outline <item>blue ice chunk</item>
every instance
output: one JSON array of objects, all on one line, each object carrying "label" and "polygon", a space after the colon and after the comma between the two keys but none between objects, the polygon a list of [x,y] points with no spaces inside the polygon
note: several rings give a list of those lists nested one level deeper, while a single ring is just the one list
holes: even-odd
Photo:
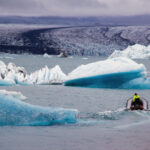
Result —
[{"label": "blue ice chunk", "polygon": [[23,102],[12,97],[6,96],[2,94],[0,94],[0,126],[9,125],[18,125],[23,126],[30,125],[32,126],[36,125],[40,126],[57,124],[74,123],[76,123],[76,117],[78,113],[78,111],[74,109],[53,108],[36,106]]},{"label": "blue ice chunk", "polygon": [[142,77],[144,78],[145,74],[143,74],[143,68],[141,68],[141,69],[133,71],[124,72],[112,73],[102,75],[98,75],[89,77],[79,78],[66,81],[65,82],[64,84],[67,86],[79,86],[83,87],[100,88],[126,88],[121,85],[125,84],[127,82],[132,81],[130,80],[136,79]]},{"label": "blue ice chunk", "polygon": [[126,89],[124,88],[131,89],[150,89],[150,77],[148,78],[138,78],[130,81],[122,85],[122,89],[123,88]]}]

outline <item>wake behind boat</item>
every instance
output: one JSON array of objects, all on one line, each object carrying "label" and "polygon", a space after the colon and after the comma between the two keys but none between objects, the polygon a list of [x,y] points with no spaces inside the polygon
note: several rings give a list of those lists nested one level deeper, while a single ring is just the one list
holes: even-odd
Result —
[{"label": "wake behind boat", "polygon": [[148,101],[144,98],[140,98],[140,102],[135,104],[133,102],[133,98],[131,98],[127,100],[126,106],[126,110],[143,110],[147,111],[148,109]]}]

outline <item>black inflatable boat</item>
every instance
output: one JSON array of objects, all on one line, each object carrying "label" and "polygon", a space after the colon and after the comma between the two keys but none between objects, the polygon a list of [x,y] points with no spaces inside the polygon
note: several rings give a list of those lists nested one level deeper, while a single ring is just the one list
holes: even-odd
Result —
[{"label": "black inflatable boat", "polygon": [[126,110],[143,110],[147,111],[148,109],[148,101],[146,99],[142,98],[140,98],[140,103],[138,104],[133,104],[133,98],[131,98],[127,100],[126,106]]}]

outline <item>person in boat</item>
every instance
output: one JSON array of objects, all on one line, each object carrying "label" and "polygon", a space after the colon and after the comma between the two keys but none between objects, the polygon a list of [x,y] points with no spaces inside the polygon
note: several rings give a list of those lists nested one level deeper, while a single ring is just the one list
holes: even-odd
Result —
[{"label": "person in boat", "polygon": [[[140,97],[136,92],[133,97],[132,105],[131,108],[132,110],[137,109],[143,110],[143,103],[140,98]],[[137,106],[138,106],[138,107],[137,108]]]}]

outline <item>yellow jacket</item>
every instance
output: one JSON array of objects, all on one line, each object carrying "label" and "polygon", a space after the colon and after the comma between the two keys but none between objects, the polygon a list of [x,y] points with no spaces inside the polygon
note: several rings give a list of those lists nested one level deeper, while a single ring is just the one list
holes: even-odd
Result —
[{"label": "yellow jacket", "polygon": [[136,99],[140,99],[140,96],[138,95],[134,95],[133,100],[134,103]]}]

